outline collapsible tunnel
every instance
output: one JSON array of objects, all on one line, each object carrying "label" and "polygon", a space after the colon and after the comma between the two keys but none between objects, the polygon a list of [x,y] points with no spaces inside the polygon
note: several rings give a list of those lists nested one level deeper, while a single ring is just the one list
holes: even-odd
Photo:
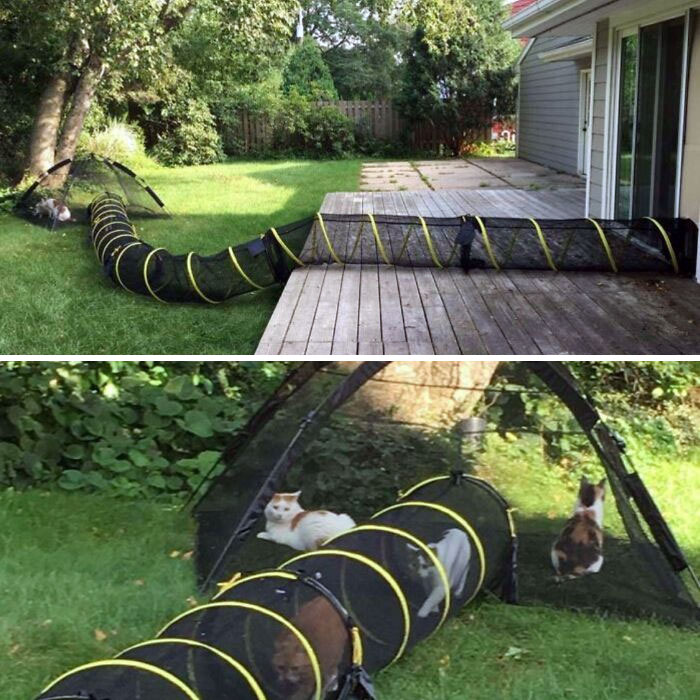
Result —
[{"label": "collapsible tunnel", "polygon": [[639,219],[635,221],[498,219],[469,216],[446,218],[321,214],[278,228],[271,228],[257,239],[206,257],[195,254],[174,255],[163,248],[150,245],[136,235],[121,197],[106,191],[94,199],[90,207],[91,239],[97,258],[109,277],[124,289],[152,297],[161,302],[200,302],[217,304],[229,298],[286,281],[294,267],[328,263],[351,264],[371,263],[416,266],[510,269],[589,270],[598,271],[648,271],[667,274],[690,274],[694,269],[697,229],[692,221],[683,219]]},{"label": "collapsible tunnel", "polygon": [[369,522],[335,537],[318,550],[294,556],[277,569],[234,578],[223,586],[212,602],[187,611],[166,625],[156,639],[131,647],[112,660],[82,666],[54,681],[37,700],[71,696],[108,700],[219,700],[224,697],[239,700],[321,700],[345,697],[371,697],[372,691],[368,675],[396,661],[409,649],[439,629],[444,622],[486,588],[512,597],[514,582],[515,535],[507,504],[491,486],[473,477],[455,474],[420,484],[404,494],[399,502],[376,514]]}]

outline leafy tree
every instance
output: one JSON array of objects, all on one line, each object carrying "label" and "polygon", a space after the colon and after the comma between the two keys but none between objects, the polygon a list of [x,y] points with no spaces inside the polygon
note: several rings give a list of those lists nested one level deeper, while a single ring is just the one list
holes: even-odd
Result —
[{"label": "leafy tree", "polygon": [[503,18],[503,8],[500,0],[475,0],[472,4],[477,19],[459,33],[447,39],[443,47],[438,49],[431,45],[423,28],[416,29],[406,55],[404,78],[398,104],[408,122],[430,121],[441,129],[445,140],[454,155],[459,155],[478,130],[488,127],[494,117],[513,114],[515,99],[515,79],[513,65],[520,47],[501,26]]},{"label": "leafy tree", "polygon": [[324,61],[318,45],[314,39],[308,37],[299,43],[291,53],[283,72],[282,90],[286,95],[295,90],[300,95],[313,99],[335,100],[339,98],[328,67]]}]

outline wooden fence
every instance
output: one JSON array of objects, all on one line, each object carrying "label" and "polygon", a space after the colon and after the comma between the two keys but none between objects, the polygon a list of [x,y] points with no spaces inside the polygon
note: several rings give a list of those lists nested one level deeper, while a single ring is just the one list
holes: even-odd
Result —
[{"label": "wooden fence", "polygon": [[[391,100],[385,99],[359,100],[320,101],[319,106],[332,106],[353,121],[356,126],[374,139],[394,143],[401,141],[405,138],[407,127]],[[244,151],[249,152],[269,148],[272,142],[272,128],[265,117],[245,114],[241,115],[239,141]],[[408,144],[417,151],[439,153],[444,147],[445,140],[441,131],[432,124],[425,122],[411,127],[408,136]],[[491,132],[488,128],[474,135],[474,141],[490,140]]]}]

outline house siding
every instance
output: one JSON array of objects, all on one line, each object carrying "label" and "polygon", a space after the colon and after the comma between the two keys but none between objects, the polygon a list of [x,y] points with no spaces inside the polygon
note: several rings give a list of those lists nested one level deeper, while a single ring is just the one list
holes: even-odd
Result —
[{"label": "house siding", "polygon": [[588,67],[588,60],[559,61],[547,63],[538,58],[538,54],[571,43],[571,37],[537,38],[520,67],[519,117],[518,134],[518,152],[520,157],[568,173],[576,174],[578,169],[580,83],[580,70]]},{"label": "house siding", "polygon": [[594,44],[595,50],[595,66],[593,72],[593,97],[590,175],[588,210],[591,216],[598,217],[603,216],[603,196],[605,160],[606,97],[607,91],[608,69],[609,31],[609,20],[604,20],[597,24]]}]

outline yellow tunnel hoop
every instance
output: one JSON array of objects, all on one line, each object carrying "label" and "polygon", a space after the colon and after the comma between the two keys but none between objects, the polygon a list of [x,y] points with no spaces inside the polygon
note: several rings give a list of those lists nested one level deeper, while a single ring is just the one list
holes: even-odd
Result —
[{"label": "yellow tunnel hoop", "polygon": [[377,247],[382,258],[387,265],[390,265],[391,263],[388,257],[380,236],[376,222],[373,214],[369,213],[367,215],[371,225],[373,235],[375,239]]},{"label": "yellow tunnel hoop", "polygon": [[252,280],[245,272],[239,262],[231,246],[227,248],[233,267],[234,265],[234,268],[244,280],[254,288],[259,289],[263,289],[263,287]]},{"label": "yellow tunnel hoop", "polygon": [[195,279],[191,261],[192,261],[192,257],[196,254],[194,252],[190,252],[187,256],[186,261],[186,268],[189,280],[192,286],[196,292],[202,299],[208,303],[215,305],[221,303],[221,301],[217,301],[209,298],[203,293],[197,284]]},{"label": "yellow tunnel hoop", "polygon": [[190,700],[200,700],[199,696],[190,688],[174,675],[156,666],[141,662],[116,659],[107,660],[94,662],[83,665],[69,671],[50,683],[42,692],[42,694],[47,692],[67,678],[73,675],[90,669],[111,666],[119,666],[133,668],[157,675],[175,686],[185,694]]},{"label": "yellow tunnel hoop", "polygon": [[204,649],[213,653],[222,659],[243,676],[258,700],[267,700],[267,697],[254,677],[243,664],[216,647],[195,640],[176,638],[160,638],[139,643],[131,646],[121,652],[117,658],[126,653],[136,649],[163,644],[179,644]]},{"label": "yellow tunnel hoop", "polygon": [[[127,237],[130,238],[134,238],[133,234],[129,233],[122,233],[109,239],[104,239],[107,241],[102,250],[101,255],[98,251],[99,247],[96,250],[100,263],[104,265],[104,255],[109,245],[110,244],[119,239]],[[100,246],[105,242],[101,241]]]},{"label": "yellow tunnel hoop", "polygon": [[387,666],[396,662],[404,653],[410,634],[411,624],[408,604],[402,589],[392,575],[381,565],[364,555],[358,553],[335,549],[320,549],[296,556],[282,563],[278,568],[282,568],[291,564],[313,556],[340,556],[357,561],[371,568],[385,580],[393,591],[398,599],[404,621],[404,633],[402,641],[395,655]]},{"label": "yellow tunnel hoop", "polygon": [[496,270],[501,270],[500,266],[494,254],[488,234],[484,223],[481,217],[477,216],[473,216],[479,226],[483,241],[488,255],[491,262],[493,266]]},{"label": "yellow tunnel hoop", "polygon": [[680,270],[677,258],[672,243],[668,234],[664,228],[657,219],[647,216],[643,218],[652,222],[659,231],[663,238],[670,255],[673,268],[675,273],[678,274]]},{"label": "yellow tunnel hoop", "polygon": [[429,253],[433,261],[438,268],[442,268],[444,267],[437,255],[427,224],[425,220],[422,216],[418,216],[419,220],[420,221],[424,236]]},{"label": "yellow tunnel hoop", "polygon": [[122,280],[119,273],[119,265],[122,257],[125,252],[130,248],[137,245],[143,245],[142,241],[135,241],[129,244],[122,248],[117,257],[115,264],[115,275],[120,285],[127,291],[134,293],[137,293],[125,285]]},{"label": "yellow tunnel hoop", "polygon": [[614,273],[618,273],[618,269],[605,233],[599,223],[591,217],[587,217],[587,220],[593,224],[597,231],[602,244],[611,266]]},{"label": "yellow tunnel hoop", "polygon": [[284,242],[279,234],[275,228],[271,226],[270,231],[273,235],[280,246],[287,255],[296,263],[300,266],[304,266],[304,262],[297,257]]},{"label": "yellow tunnel hoop", "polygon": [[479,537],[473,528],[466,519],[449,508],[440,504],[420,501],[408,501],[395,504],[387,507],[379,511],[372,516],[373,519],[387,512],[406,507],[423,507],[439,511],[447,515],[453,519],[471,536],[476,548],[480,562],[480,572],[478,584],[472,596],[465,601],[462,605],[466,605],[471,602],[481,589],[486,573],[487,564],[483,546]]},{"label": "yellow tunnel hoop", "polygon": [[321,231],[328,250],[335,262],[339,264],[343,264],[341,260],[335,251],[332,245],[323,219],[320,210],[316,215],[318,221],[320,225]]},{"label": "yellow tunnel hoop", "polygon": [[100,214],[95,214],[91,217],[92,225],[94,226],[100,223],[106,222],[109,219],[115,219],[119,221],[124,221],[126,224],[126,219],[124,218],[118,219],[119,216],[124,216],[123,210],[119,209],[112,209],[98,213]]},{"label": "yellow tunnel hoop", "polygon": [[[244,583],[254,580],[266,578],[280,578],[292,581],[301,581],[300,575],[296,572],[287,571],[278,569],[277,570],[260,572],[244,576],[237,574],[228,582],[223,582],[219,584],[219,590],[212,600],[215,601],[229,591]],[[353,661],[356,665],[362,665],[363,661],[363,647],[361,637],[357,634],[359,631],[357,627],[353,625],[349,631],[351,636]]]},{"label": "yellow tunnel hoop", "polygon": [[440,620],[433,633],[440,629],[447,617],[451,606],[451,591],[448,578],[446,572],[442,563],[428,545],[411,533],[396,527],[384,525],[375,525],[369,524],[354,527],[331,538],[324,542],[324,547],[347,535],[357,532],[376,531],[385,532],[405,538],[414,544],[426,554],[437,570],[445,591],[443,611]]},{"label": "yellow tunnel hoop", "polygon": [[[128,223],[117,220],[115,221],[110,221],[106,222],[97,230],[92,235],[93,248],[97,248],[98,244],[98,240],[101,236],[105,236],[111,233],[123,232],[124,233],[128,231],[135,238],[139,237],[135,233],[134,229]],[[113,230],[108,229],[112,226],[116,228]]]},{"label": "yellow tunnel hoop", "polygon": [[534,226],[536,231],[545,256],[547,262],[550,268],[554,271],[558,271],[553,259],[551,252],[544,235],[540,225],[533,217],[529,219]]},{"label": "yellow tunnel hoop", "polygon": [[197,612],[217,607],[238,608],[255,612],[268,616],[278,622],[292,632],[302,645],[310,661],[314,675],[315,685],[314,700],[321,700],[322,684],[322,675],[319,662],[313,647],[303,633],[293,624],[277,613],[262,606],[241,601],[220,601],[198,606],[177,616],[169,622],[158,632],[158,637],[169,627],[184,618]]},{"label": "yellow tunnel hoop", "polygon": [[143,267],[143,276],[145,285],[151,296],[160,302],[166,304],[167,302],[159,297],[153,290],[150,285],[148,278],[148,265],[152,256],[158,252],[165,249],[161,247],[152,249],[148,254],[145,259]]}]

